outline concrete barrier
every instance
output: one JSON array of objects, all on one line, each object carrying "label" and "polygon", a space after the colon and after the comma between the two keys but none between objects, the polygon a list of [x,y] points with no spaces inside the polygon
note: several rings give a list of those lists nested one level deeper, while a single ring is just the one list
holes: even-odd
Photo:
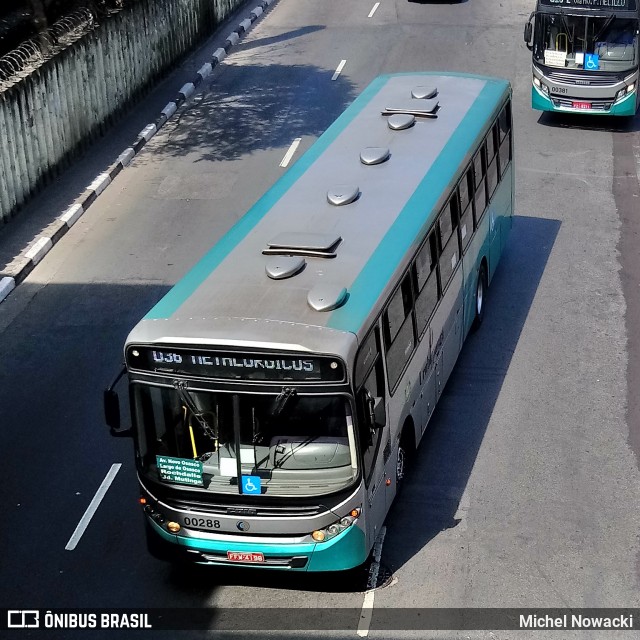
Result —
[{"label": "concrete barrier", "polygon": [[86,35],[0,93],[0,160],[0,223],[6,222],[38,189],[50,179],[93,139],[104,132],[115,119],[155,80],[189,50],[212,32],[213,28],[247,0],[141,0],[106,19]]}]

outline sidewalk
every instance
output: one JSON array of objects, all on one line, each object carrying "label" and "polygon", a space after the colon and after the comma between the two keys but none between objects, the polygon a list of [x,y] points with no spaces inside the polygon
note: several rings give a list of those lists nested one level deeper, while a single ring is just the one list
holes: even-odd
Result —
[{"label": "sidewalk", "polygon": [[252,25],[276,0],[255,0],[246,3],[217,28],[214,34],[179,64],[142,99],[131,107],[130,112],[108,131],[106,135],[96,140],[64,170],[49,183],[18,212],[10,222],[0,227],[0,303],[29,274],[34,267],[87,209],[119,172],[144,146],[153,135],[194,92],[203,79],[219,64]]}]

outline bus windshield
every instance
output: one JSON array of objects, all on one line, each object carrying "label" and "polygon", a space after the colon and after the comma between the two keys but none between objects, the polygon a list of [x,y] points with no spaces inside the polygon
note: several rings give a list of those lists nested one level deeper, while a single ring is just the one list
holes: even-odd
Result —
[{"label": "bus windshield", "polygon": [[638,66],[638,21],[614,16],[593,16],[538,13],[536,17],[533,56],[535,62],[546,66],[594,71],[623,72]]},{"label": "bus windshield", "polygon": [[[302,395],[287,387],[273,394],[211,392],[133,384],[132,394],[142,473],[154,480],[174,485],[178,489],[203,490],[215,493],[238,494],[238,458],[240,462],[242,476],[259,477],[259,494],[274,496],[304,496],[328,494],[345,488],[357,479],[357,467],[350,404],[344,395]],[[171,473],[171,466],[186,460],[182,466],[191,469],[186,478]]]}]

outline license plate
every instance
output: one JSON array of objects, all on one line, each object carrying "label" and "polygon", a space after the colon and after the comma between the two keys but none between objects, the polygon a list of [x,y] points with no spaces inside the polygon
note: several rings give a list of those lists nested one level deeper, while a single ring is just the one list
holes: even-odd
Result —
[{"label": "license plate", "polygon": [[265,559],[263,553],[257,552],[247,552],[227,551],[227,557],[229,561],[235,562],[258,563],[264,563]]},{"label": "license plate", "polygon": [[572,108],[583,109],[591,109],[592,107],[591,103],[589,102],[579,101],[572,102]]}]

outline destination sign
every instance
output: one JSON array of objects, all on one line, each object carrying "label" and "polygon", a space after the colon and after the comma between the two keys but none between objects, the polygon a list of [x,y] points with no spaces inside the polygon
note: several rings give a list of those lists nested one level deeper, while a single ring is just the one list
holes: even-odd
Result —
[{"label": "destination sign", "polygon": [[157,455],[156,460],[157,468],[161,481],[198,486],[203,486],[203,463],[199,461],[195,460],[163,456]]},{"label": "destination sign", "polygon": [[584,8],[591,8],[614,9],[625,11],[635,11],[637,8],[637,0],[539,0],[540,6],[559,7]]},{"label": "destination sign", "polygon": [[126,358],[128,368],[135,370],[211,378],[261,381],[338,382],[345,380],[344,367],[340,361],[334,358],[302,355],[298,356],[259,353],[206,351],[202,350],[137,347],[128,347]]}]

